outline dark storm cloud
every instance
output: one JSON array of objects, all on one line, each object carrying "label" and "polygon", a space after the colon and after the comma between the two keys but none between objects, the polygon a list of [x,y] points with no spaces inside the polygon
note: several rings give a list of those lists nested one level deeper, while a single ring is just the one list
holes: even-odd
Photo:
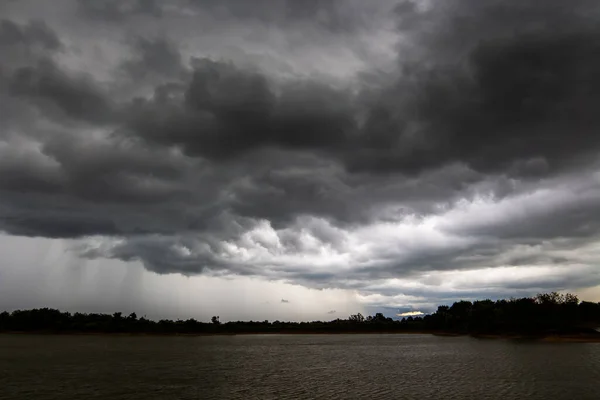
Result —
[{"label": "dark storm cloud", "polygon": [[19,24],[3,18],[0,22],[0,46],[16,46],[20,45],[26,47],[32,47],[37,46],[51,50],[58,50],[62,46],[61,42],[55,33],[42,21],[30,21],[25,24]]},{"label": "dark storm cloud", "polygon": [[222,17],[230,17],[244,21],[258,21],[265,24],[272,24],[278,26],[284,26],[290,24],[311,24],[317,27],[333,33],[345,34],[363,28],[369,23],[368,19],[373,17],[377,8],[364,7],[360,1],[350,0],[337,1],[333,0],[306,0],[302,1],[286,0],[258,0],[251,2],[240,0],[187,0],[187,4],[203,12],[207,12]]},{"label": "dark storm cloud", "polygon": [[12,95],[28,97],[48,114],[60,119],[66,118],[77,121],[83,121],[100,124],[112,120],[113,114],[111,101],[101,89],[95,85],[92,79],[84,75],[78,76],[73,76],[63,71],[50,60],[42,59],[36,65],[17,68],[12,75],[9,89]]},{"label": "dark storm cloud", "polygon": [[[332,42],[337,46],[360,40],[381,6],[357,2],[311,1],[131,1],[72,2],[91,29],[116,31],[113,45],[82,46],[72,32],[64,38],[56,32],[75,28],[3,20],[0,24],[0,48],[10,56],[0,60],[0,115],[11,123],[0,122],[0,229],[16,235],[74,238],[98,235],[119,237],[119,242],[84,250],[83,255],[142,261],[147,268],[158,273],[234,273],[300,282],[309,286],[364,287],[366,281],[393,278],[434,270],[445,271],[507,265],[563,265],[576,257],[550,247],[545,255],[533,252],[529,248],[563,238],[574,239],[573,246],[588,244],[598,233],[598,193],[584,189],[598,183],[588,175],[578,187],[568,185],[593,169],[600,146],[598,117],[600,53],[599,7],[592,1],[501,1],[449,0],[423,7],[403,2],[395,10],[398,44],[394,71],[381,72],[361,58],[366,70],[349,79],[345,71],[330,71],[340,79],[287,68],[280,74],[218,57],[231,46],[230,38],[210,36],[212,28],[230,26],[239,34],[262,38],[255,21],[268,24],[289,48],[263,57],[305,59],[327,70],[326,52],[338,50],[325,40],[342,32],[349,37]],[[193,49],[193,43],[209,36],[212,42],[208,51]],[[202,25],[186,37],[186,17]],[[540,194],[533,203],[525,198],[527,193]],[[482,198],[492,207],[478,210]],[[461,215],[464,202],[472,205]],[[548,208],[540,203],[556,199]],[[364,50],[352,52],[359,59]]]},{"label": "dark storm cloud", "polygon": [[402,75],[392,86],[383,91],[376,106],[371,108],[364,132],[363,145],[347,157],[350,167],[361,170],[393,170],[417,172],[453,161],[462,161],[479,171],[492,172],[509,170],[516,163],[542,164],[529,166],[535,170],[551,170],[570,166],[593,154],[598,148],[597,136],[592,133],[599,122],[593,106],[598,100],[600,81],[594,72],[600,63],[600,32],[593,21],[597,19],[598,6],[588,1],[577,1],[563,7],[560,2],[534,3],[451,1],[432,5],[431,10],[417,14],[420,24],[431,28],[420,32],[418,27],[400,25],[400,30],[409,37],[409,45],[400,47],[399,60]]},{"label": "dark storm cloud", "polygon": [[89,215],[75,215],[71,214],[68,216],[59,214],[51,215],[47,213],[37,213],[33,212],[24,216],[7,215],[3,216],[0,226],[4,231],[9,232],[14,235],[36,237],[59,238],[75,238],[84,236],[92,232],[96,235],[114,235],[120,232],[112,221],[107,220],[103,217],[95,218]]},{"label": "dark storm cloud", "polygon": [[[22,22],[17,22],[7,19],[0,19],[0,50],[2,53],[2,61],[0,64],[0,79],[6,80],[14,68],[21,67],[28,65],[48,56],[64,51],[64,44],[54,30],[44,22],[39,20],[30,20]],[[0,93],[2,96],[6,93]]]},{"label": "dark storm cloud", "polygon": [[[187,10],[192,10],[199,15],[228,22],[237,21],[244,23],[258,23],[283,28],[290,25],[304,25],[335,34],[346,34],[363,29],[370,24],[378,9],[377,7],[366,7],[357,0],[346,0],[342,1],[328,0],[306,0],[302,1],[284,0],[257,0],[250,2],[242,0],[173,0],[168,2],[155,0],[101,0],[95,1],[77,0],[80,13],[87,18],[97,22],[117,23],[136,18],[150,17],[157,18],[162,16]],[[389,8],[393,2],[389,1],[384,3],[390,3]]]},{"label": "dark storm cloud", "polygon": [[79,8],[82,14],[87,17],[94,20],[118,22],[130,17],[141,15],[145,15],[159,17],[161,13],[160,1],[154,0],[98,0],[94,1],[84,0],[77,0]]},{"label": "dark storm cloud", "polygon": [[157,91],[153,99],[135,101],[129,113],[129,132],[144,139],[164,145],[180,145],[188,154],[221,160],[231,158],[241,153],[272,146],[288,149],[327,150],[343,144],[347,133],[352,126],[351,106],[343,94],[324,84],[301,82],[286,85],[280,88],[281,93],[276,95],[267,78],[258,72],[242,70],[230,63],[213,61],[208,59],[193,60],[194,70],[189,86],[164,86]]},{"label": "dark storm cloud", "polygon": [[165,77],[177,77],[184,73],[184,69],[182,57],[176,45],[164,37],[159,37],[150,39],[142,37],[137,37],[133,42],[134,57],[123,64],[123,70],[134,79],[142,79],[152,74],[156,74]]},{"label": "dark storm cloud", "polygon": [[[44,111],[47,115],[65,122],[70,120],[97,123],[106,122],[114,117],[112,109],[111,101],[90,75],[69,73],[56,64],[53,58],[64,52],[65,47],[56,33],[43,22],[35,21],[19,24],[9,20],[1,20],[0,25],[0,45],[6,57],[0,66],[0,73],[3,89],[2,95],[23,98]],[[12,119],[19,111],[14,99],[6,98],[0,107],[6,114],[7,119]]]},{"label": "dark storm cloud", "polygon": [[64,46],[56,33],[46,24],[38,20],[31,20],[19,23],[3,18],[0,22],[0,51],[2,55],[0,62],[0,137],[4,137],[10,129],[21,129],[30,124],[34,116],[26,103],[17,101],[10,94],[11,84],[15,69],[28,66],[43,58],[64,50]]},{"label": "dark storm cloud", "polygon": [[[350,171],[379,173],[396,172],[414,175],[459,161],[478,171],[486,173],[509,173],[516,176],[535,177],[578,165],[593,156],[600,144],[593,132],[600,122],[593,106],[598,100],[600,81],[594,71],[600,66],[600,35],[596,25],[580,21],[579,14],[591,7],[589,2],[576,2],[568,12],[548,6],[509,7],[495,3],[483,6],[466,1],[454,1],[450,16],[441,13],[448,8],[440,5],[417,16],[433,26],[432,32],[400,31],[411,39],[412,45],[423,45],[415,61],[410,49],[401,47],[399,51],[400,75],[374,94],[354,96],[324,83],[308,82],[288,83],[277,87],[259,72],[240,69],[233,64],[204,59],[196,60],[192,80],[185,90],[185,101],[171,105],[172,111],[156,110],[164,105],[155,101],[136,104],[131,129],[140,136],[166,144],[181,144],[189,153],[221,159],[266,146],[309,150],[342,160]],[[561,24],[559,29],[554,25],[536,23],[547,19]],[[483,33],[478,41],[473,38],[470,30]],[[529,12],[531,19],[516,16],[518,12]],[[515,14],[514,22],[509,20],[511,9]]]}]

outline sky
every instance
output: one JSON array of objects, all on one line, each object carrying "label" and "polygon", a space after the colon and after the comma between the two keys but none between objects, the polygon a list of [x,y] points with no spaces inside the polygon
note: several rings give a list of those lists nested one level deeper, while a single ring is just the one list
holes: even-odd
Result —
[{"label": "sky", "polygon": [[377,0],[97,0],[0,0],[0,309],[48,307],[87,312],[133,312],[153,318],[185,318],[233,320],[306,320],[344,318],[355,312],[414,315],[460,299],[510,298],[557,290],[575,293],[585,300],[600,301],[600,112],[600,3],[595,0]]}]

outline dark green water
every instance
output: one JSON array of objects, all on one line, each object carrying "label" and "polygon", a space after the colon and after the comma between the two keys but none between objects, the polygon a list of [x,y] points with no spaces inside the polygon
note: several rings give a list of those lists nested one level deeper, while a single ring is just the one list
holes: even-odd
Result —
[{"label": "dark green water", "polygon": [[0,399],[504,399],[600,399],[600,344],[551,344],[422,335],[290,335],[215,337],[136,337],[0,335]]}]

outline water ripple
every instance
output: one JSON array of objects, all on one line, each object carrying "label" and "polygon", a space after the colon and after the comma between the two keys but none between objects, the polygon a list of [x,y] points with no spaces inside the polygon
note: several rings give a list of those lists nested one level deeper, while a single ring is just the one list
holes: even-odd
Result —
[{"label": "water ripple", "polygon": [[521,343],[498,340],[479,340],[465,337],[443,338],[426,335],[301,335],[214,337],[144,337],[0,335],[0,399],[13,399],[233,399],[479,399],[600,399],[600,344]]}]

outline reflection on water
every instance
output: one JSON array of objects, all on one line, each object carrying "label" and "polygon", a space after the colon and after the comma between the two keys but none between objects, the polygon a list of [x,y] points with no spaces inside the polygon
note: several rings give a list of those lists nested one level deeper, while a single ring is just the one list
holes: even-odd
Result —
[{"label": "reflection on water", "polygon": [[474,339],[465,337],[438,337],[426,335],[287,335],[212,337],[137,337],[0,335],[0,398],[19,399],[346,399],[360,398],[403,399],[600,399],[600,344],[557,344]]}]

